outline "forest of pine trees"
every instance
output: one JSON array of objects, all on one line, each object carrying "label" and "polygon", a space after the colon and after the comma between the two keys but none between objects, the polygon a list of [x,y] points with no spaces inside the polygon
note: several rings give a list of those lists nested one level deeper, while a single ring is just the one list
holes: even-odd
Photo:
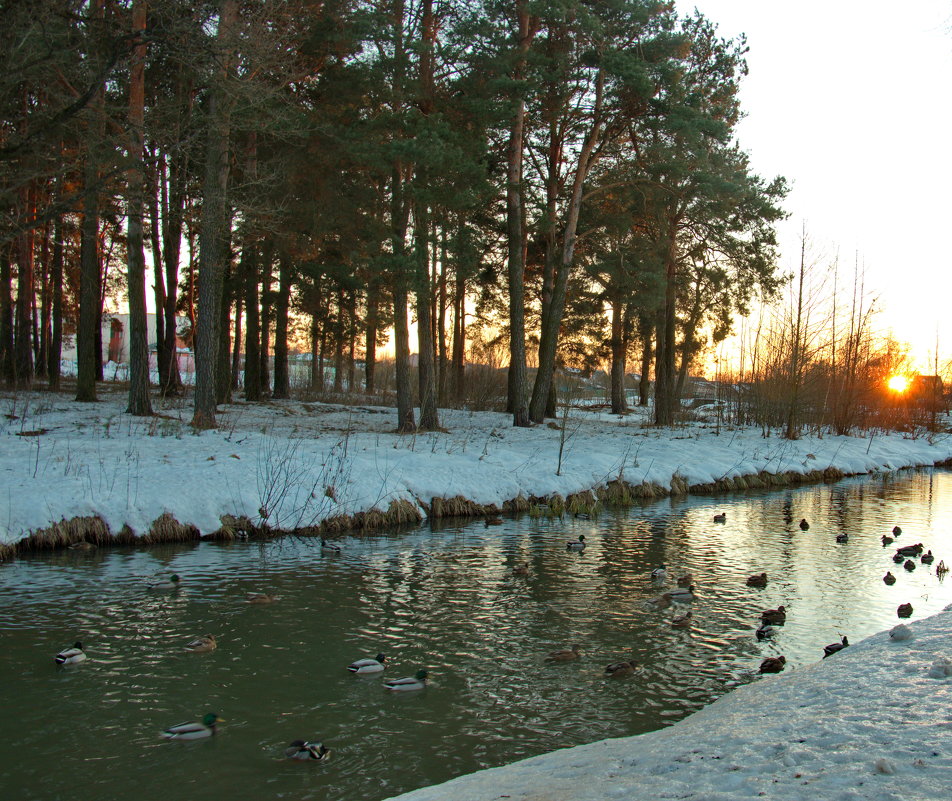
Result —
[{"label": "forest of pine trees", "polygon": [[[325,365],[333,366],[335,389],[378,393],[381,346],[394,342],[393,386],[400,431],[439,428],[439,408],[467,396],[467,359],[475,341],[508,363],[508,409],[515,425],[529,425],[555,413],[556,369],[610,364],[612,410],[625,411],[624,376],[633,369],[654,377],[655,423],[673,423],[687,370],[704,350],[729,334],[731,317],[779,288],[774,227],[783,216],[784,179],[756,176],[735,139],[746,43],[719,37],[714,22],[654,0],[74,0],[10,0],[0,16],[0,376],[9,387],[59,386],[64,340],[76,335],[76,399],[93,402],[102,373],[101,321],[107,297],[121,296],[129,308],[129,413],[151,415],[151,393],[181,394],[175,336],[186,336],[196,355],[193,425],[215,427],[217,406],[239,391],[249,401],[290,394],[289,353],[311,350],[311,381],[322,386]],[[149,386],[148,345],[156,346],[159,387]],[[157,310],[156,342],[147,343],[146,310]]]}]

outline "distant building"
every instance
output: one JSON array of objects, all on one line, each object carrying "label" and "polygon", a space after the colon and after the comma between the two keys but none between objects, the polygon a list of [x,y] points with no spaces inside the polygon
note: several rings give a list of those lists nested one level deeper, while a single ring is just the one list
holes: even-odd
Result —
[{"label": "distant building", "polygon": [[[102,357],[104,363],[129,364],[129,334],[130,314],[104,313],[102,321]],[[156,314],[148,313],[147,318],[147,339],[150,363],[154,363],[157,350],[156,339]],[[66,361],[75,361],[77,357],[75,335],[63,348],[62,359]],[[186,342],[178,335],[176,339],[177,349],[181,355],[191,354]],[[176,325],[179,332],[187,329],[190,322],[187,317],[176,317]],[[184,369],[184,363],[179,365]]]}]

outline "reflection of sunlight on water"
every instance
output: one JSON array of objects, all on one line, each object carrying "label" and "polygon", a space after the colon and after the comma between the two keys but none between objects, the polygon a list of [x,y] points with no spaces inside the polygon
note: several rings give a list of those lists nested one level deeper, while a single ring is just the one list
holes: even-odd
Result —
[{"label": "reflection of sunlight on water", "polygon": [[[43,554],[6,565],[0,573],[0,624],[5,634],[0,679],[11,691],[9,711],[22,725],[0,736],[1,783],[52,797],[65,793],[65,779],[110,798],[134,781],[137,794],[150,801],[171,781],[195,783],[214,770],[216,787],[196,789],[196,798],[219,798],[387,796],[412,787],[574,743],[644,731],[678,720],[738,683],[753,680],[762,657],[784,653],[790,670],[819,660],[823,646],[847,634],[853,642],[895,624],[898,603],[911,601],[919,618],[952,602],[952,586],[924,564],[888,588],[880,578],[894,566],[878,538],[898,522],[905,529],[897,545],[921,542],[952,564],[952,505],[945,501],[952,474],[939,471],[724,497],[670,499],[594,519],[523,519],[488,528],[478,523],[441,532],[419,529],[395,535],[343,538],[343,554],[325,559],[313,542],[296,540]],[[380,677],[351,677],[346,664],[385,651],[390,679],[428,668],[433,679],[428,690],[395,696],[382,690]],[[215,710],[227,720],[215,742],[172,744],[158,742],[161,728]],[[336,752],[332,762],[312,771],[278,761],[284,744],[299,737],[326,740]],[[643,606],[687,572],[695,577],[697,601],[658,611]],[[761,609],[787,606],[788,621],[773,639],[758,642],[753,635]],[[73,670],[54,670],[52,654],[80,637],[91,658]],[[203,656],[184,652],[185,641],[207,631],[216,634],[220,648]],[[581,660],[562,664],[545,663],[544,654],[575,643],[585,651]],[[631,658],[640,666],[633,677],[607,680],[604,665]],[[148,576],[181,574],[182,591],[149,591]],[[281,595],[275,604],[246,604],[249,591]],[[661,562],[669,568],[665,587],[651,583],[649,572]],[[770,576],[766,589],[747,587],[746,577],[764,571]],[[691,608],[691,628],[672,628],[671,619]],[[582,532],[590,545],[582,553],[565,549]],[[513,576],[512,567],[528,561],[529,576]],[[812,524],[805,533],[796,525],[803,516]],[[839,532],[850,533],[848,544],[835,543]]]}]

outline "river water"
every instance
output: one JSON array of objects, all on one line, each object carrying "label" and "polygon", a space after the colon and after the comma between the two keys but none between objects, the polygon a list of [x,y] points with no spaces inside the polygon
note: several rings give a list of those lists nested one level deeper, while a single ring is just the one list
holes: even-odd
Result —
[{"label": "river water", "polygon": [[[915,620],[952,603],[952,581],[940,581],[932,564],[907,573],[879,540],[897,524],[904,530],[895,545],[921,543],[952,564],[952,473],[935,469],[781,491],[672,499],[584,518],[529,518],[343,538],[341,554],[323,553],[317,541],[286,538],[273,541],[38,554],[0,565],[0,685],[3,689],[3,725],[0,729],[0,791],[5,799],[112,799],[131,794],[145,801],[185,792],[191,799],[379,799],[476,770],[566,746],[649,731],[677,721],[741,683],[755,680],[763,657],[784,654],[789,672],[820,659],[823,646],[846,636],[855,641],[897,623],[897,605],[912,602]],[[225,718],[216,737],[188,743],[162,741],[160,730],[211,711]],[[644,606],[686,572],[693,575],[698,597],[692,604],[657,611]],[[334,752],[327,763],[292,763],[280,758],[284,747],[293,739],[323,740]],[[772,640],[755,639],[760,611],[782,604],[788,609],[787,623]],[[420,693],[388,694],[382,680],[410,675],[427,668],[432,683]],[[348,662],[384,651],[390,664],[383,676],[352,676]],[[57,668],[52,656],[79,639],[90,656],[83,664]],[[208,654],[189,654],[184,643],[203,633],[215,634],[219,648]],[[578,643],[584,652],[576,662],[546,663],[546,653]],[[640,665],[634,676],[606,679],[605,664],[632,659]],[[151,575],[181,575],[179,591],[147,589]],[[652,583],[650,571],[663,561],[669,570],[666,588]],[[671,619],[691,608],[692,628],[671,628]],[[248,604],[247,593],[276,593],[272,604]],[[746,587],[748,575],[767,572],[767,588]],[[565,548],[582,533],[589,545],[581,554]],[[512,566],[529,562],[529,576],[513,576]],[[898,577],[893,587],[881,581],[887,569]],[[727,523],[711,522],[722,511]]]}]

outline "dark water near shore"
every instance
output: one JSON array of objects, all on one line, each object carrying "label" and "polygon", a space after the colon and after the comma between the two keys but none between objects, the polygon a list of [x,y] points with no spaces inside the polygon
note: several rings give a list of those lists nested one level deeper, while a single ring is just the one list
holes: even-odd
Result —
[{"label": "dark water near shore", "polygon": [[[878,539],[898,523],[904,530],[896,546],[921,542],[952,564],[952,473],[937,469],[778,492],[668,500],[588,519],[532,519],[341,539],[341,555],[322,554],[318,541],[279,541],[41,554],[0,566],[0,683],[3,690],[3,724],[0,728],[0,791],[6,799],[164,799],[179,792],[195,799],[376,799],[556,748],[652,730],[676,721],[754,675],[763,657],[784,653],[790,671],[819,660],[823,646],[845,634],[855,641],[897,623],[896,606],[910,601],[917,620],[952,603],[952,581],[939,582],[932,564],[907,574]],[[672,629],[670,619],[690,607],[652,611],[643,602],[662,591],[648,577],[659,561],[669,566],[669,579],[690,571],[698,588],[691,630]],[[423,692],[395,696],[384,692],[381,677],[355,677],[344,670],[350,660],[386,652],[390,679],[429,669],[433,684]],[[208,710],[226,718],[216,738],[189,743],[163,743],[157,734],[168,725],[200,716]],[[289,763],[280,759],[282,748],[295,738],[321,739],[335,751],[329,764]],[[754,639],[759,611],[781,604],[788,608],[788,623],[771,642]],[[90,656],[82,665],[56,669],[52,655],[78,638]],[[146,589],[147,577],[172,570],[183,576],[183,589],[173,592]],[[205,656],[184,652],[184,642],[207,631],[216,635],[220,647]],[[607,680],[606,663],[635,658],[641,669],[627,679]],[[546,664],[546,652],[575,643],[584,649],[580,661]],[[248,605],[246,592],[277,593],[281,599],[270,605]],[[747,588],[745,578],[763,571],[770,577],[766,589]],[[564,548],[582,532],[590,545],[582,554]],[[529,577],[513,577],[512,565],[529,561]],[[898,577],[892,588],[880,580],[888,568]],[[711,523],[716,512],[727,512],[726,524]],[[812,524],[806,533],[796,526],[802,516]],[[834,542],[839,532],[850,533],[848,544]]]}]

